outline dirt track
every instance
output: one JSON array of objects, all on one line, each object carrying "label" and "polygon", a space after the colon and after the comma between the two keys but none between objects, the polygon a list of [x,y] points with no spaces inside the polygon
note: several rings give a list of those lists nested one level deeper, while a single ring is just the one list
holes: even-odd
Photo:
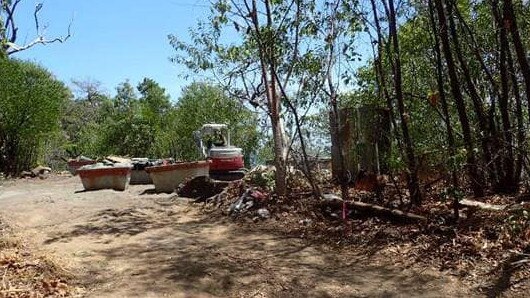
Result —
[{"label": "dirt track", "polygon": [[24,236],[37,251],[50,253],[59,258],[64,267],[76,276],[88,297],[158,297],[162,296],[181,297],[399,297],[469,297],[469,292],[455,279],[435,271],[404,269],[392,265],[392,260],[366,259],[351,253],[337,253],[321,245],[310,245],[302,240],[267,234],[261,231],[239,226],[226,220],[213,219],[200,213],[184,199],[174,198],[170,195],[157,195],[150,192],[151,186],[131,186],[124,192],[106,191],[82,192],[82,185],[77,177],[52,177],[46,180],[21,180],[6,182],[0,189],[0,215],[5,218]]}]

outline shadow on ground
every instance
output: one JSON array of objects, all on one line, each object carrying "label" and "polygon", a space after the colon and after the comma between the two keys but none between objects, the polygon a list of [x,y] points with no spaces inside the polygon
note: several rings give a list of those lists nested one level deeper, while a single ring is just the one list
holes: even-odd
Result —
[{"label": "shadow on ground", "polygon": [[144,212],[146,211],[135,208],[122,209],[124,210],[112,209],[106,209],[99,212],[92,217],[86,224],[76,225],[69,231],[56,233],[54,236],[44,241],[45,244],[50,244],[54,242],[66,242],[72,240],[72,238],[83,236],[106,235],[112,235],[116,236],[127,235],[132,236],[146,231],[149,229],[157,228],[158,224],[150,219],[149,215]]},{"label": "shadow on ground", "polygon": [[91,269],[86,272],[86,279],[93,283],[108,286],[99,286],[93,296],[111,296],[119,294],[141,296],[145,293],[201,295],[249,297],[253,296],[278,297],[369,297],[418,296],[425,297],[454,296],[459,293],[444,293],[442,289],[447,282],[437,276],[396,268],[386,263],[371,262],[354,255],[337,255],[332,251],[320,246],[314,246],[300,240],[240,228],[235,224],[216,220],[203,215],[187,215],[182,203],[175,200],[161,203],[149,208],[105,209],[93,215],[87,223],[73,226],[71,230],[57,233],[44,242],[48,244],[77,241],[78,237],[87,237],[97,239],[110,236],[127,240],[122,242],[117,240],[112,245],[89,249],[102,265],[97,269],[93,259],[86,260],[86,267]]}]

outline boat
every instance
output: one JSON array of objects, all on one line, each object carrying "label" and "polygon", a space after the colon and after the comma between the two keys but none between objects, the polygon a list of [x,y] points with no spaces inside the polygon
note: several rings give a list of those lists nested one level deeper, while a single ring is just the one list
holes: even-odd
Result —
[{"label": "boat", "polygon": [[201,176],[209,176],[210,161],[195,161],[193,162],[182,162],[171,164],[164,164],[145,168],[146,172],[149,173],[155,187],[155,191],[158,192],[170,193],[174,192],[179,185],[186,179]]},{"label": "boat", "polygon": [[132,165],[128,164],[117,164],[107,165],[100,163],[90,165],[81,166],[77,171],[81,179],[84,189],[88,191],[92,190],[107,189],[112,189],[122,191],[127,187],[130,179]]}]

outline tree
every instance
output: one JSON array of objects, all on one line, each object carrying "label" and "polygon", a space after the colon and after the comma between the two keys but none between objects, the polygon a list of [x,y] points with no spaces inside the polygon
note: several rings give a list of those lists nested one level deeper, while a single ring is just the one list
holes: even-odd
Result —
[{"label": "tree", "polygon": [[[218,80],[234,97],[242,100],[260,109],[266,114],[272,133],[276,174],[276,192],[280,195],[286,195],[286,162],[289,146],[284,125],[286,114],[293,115],[293,109],[299,109],[302,103],[311,104],[315,100],[307,100],[308,96],[302,97],[303,92],[296,91],[298,86],[307,93],[309,85],[314,89],[314,82],[318,82],[321,77],[321,62],[311,49],[300,46],[304,37],[309,41],[314,37],[317,25],[311,17],[315,9],[315,1],[259,1],[252,0],[230,1],[220,0],[212,3],[212,14],[207,22],[200,22],[197,29],[192,31],[192,43],[183,42],[177,36],[170,36],[170,42],[177,51],[174,61],[186,65],[194,71],[211,71]],[[236,41],[225,45],[220,37],[225,31],[237,35]],[[294,115],[296,123],[301,121],[300,115]],[[299,140],[303,145],[303,135],[298,133]],[[319,96],[316,91],[311,97]]]},{"label": "tree", "polygon": [[529,113],[530,113],[530,66],[523,42],[519,32],[519,28],[512,0],[503,0],[503,13],[504,29],[510,31],[512,38],[512,42],[516,53],[520,68],[524,81]]},{"label": "tree", "polygon": [[[514,5],[509,1],[443,1],[437,6],[435,1],[426,2],[406,2],[396,8],[399,16],[399,27],[397,31],[400,47],[403,90],[404,95],[414,100],[406,102],[405,109],[410,126],[411,138],[417,155],[422,159],[425,153],[436,157],[428,161],[449,165],[453,171],[451,182],[456,188],[460,185],[456,171],[463,167],[469,171],[466,177],[478,196],[488,187],[497,192],[512,192],[518,189],[526,152],[526,134],[524,104],[525,91],[524,70],[528,59],[523,59],[523,65],[518,64],[516,44],[520,44],[524,51],[529,40],[520,39],[513,25],[525,27],[527,22],[517,22],[518,14],[524,14],[527,8],[519,2]],[[392,57],[392,43],[378,37],[377,41],[372,39],[377,46],[378,57],[369,63],[375,64],[376,90],[381,90],[384,97],[394,97],[384,87],[396,76],[389,76],[396,65],[379,53]],[[361,86],[361,94],[366,98],[373,93],[373,85]],[[389,11],[389,7],[373,5],[377,1],[371,1],[374,15],[380,10]],[[383,24],[391,19],[374,17],[376,31],[382,31],[376,20]],[[450,155],[446,157],[439,153],[441,146],[448,146]],[[443,135],[436,126],[442,120],[447,129]],[[512,17],[509,12],[510,5],[514,9]]]},{"label": "tree", "polygon": [[245,107],[238,101],[227,96],[225,92],[219,87],[206,83],[193,83],[183,89],[182,94],[177,103],[173,122],[171,126],[172,130],[171,138],[174,143],[177,158],[183,160],[195,160],[200,157],[196,143],[193,137],[193,132],[201,128],[203,124],[210,123],[218,123],[227,124],[230,130],[233,144],[243,149],[246,165],[250,165],[251,157],[255,155],[259,141],[259,135],[257,129],[257,124],[258,120],[255,114]]},{"label": "tree", "polygon": [[408,120],[405,109],[404,101],[401,63],[399,42],[397,30],[397,24],[396,11],[394,5],[394,0],[389,0],[388,8],[389,28],[389,34],[392,42],[393,52],[392,60],[394,81],[394,86],[399,114],[400,114],[401,126],[406,153],[409,172],[408,175],[408,186],[412,202],[417,205],[421,204],[421,195],[419,187],[419,182],[417,176],[417,171],[416,160],[414,152],[413,143],[409,133]]},{"label": "tree", "polygon": [[[146,147],[145,155],[153,157],[166,157],[172,154],[172,140],[168,139],[172,128],[170,125],[171,110],[172,108],[169,95],[166,92],[156,81],[145,77],[138,85],[136,89],[140,92],[139,105],[141,119],[137,118],[143,124],[138,127],[148,124],[150,131],[148,135],[146,131],[138,136],[147,140],[152,140],[152,143]],[[144,131],[148,128],[144,126]]]},{"label": "tree", "polygon": [[[445,124],[447,136],[447,152],[450,156],[449,161],[453,160],[456,155],[456,146],[455,142],[454,129],[451,123],[451,116],[444,84],[444,71],[439,36],[435,33],[438,32],[438,27],[435,20],[435,14],[432,0],[428,1],[429,20],[432,30],[432,34],[431,35],[434,43],[433,48],[435,55],[436,63],[434,67],[436,70],[436,87],[437,91],[432,93],[433,98],[439,99],[442,107],[442,113]],[[451,178],[449,183],[452,184],[453,192],[460,191],[460,184],[458,180],[456,165],[452,161],[449,164],[449,169],[451,173]],[[456,196],[453,197],[453,210],[454,214],[458,219],[459,215],[459,198]]]},{"label": "tree", "polygon": [[133,86],[130,84],[129,80],[127,80],[120,84],[115,88],[117,93],[114,99],[114,107],[118,113],[124,113],[128,111],[132,105],[133,105],[138,101],[138,97]]},{"label": "tree", "polygon": [[42,67],[33,63],[11,59],[0,59],[0,87],[0,137],[0,171],[14,175],[33,166],[43,158],[43,146],[47,139],[59,129],[60,118],[66,103],[70,96],[70,92],[63,83],[54,78],[52,74]]},{"label": "tree", "polygon": [[100,83],[88,80],[74,82],[78,89],[79,96],[77,100],[71,102],[63,121],[70,140],[69,149],[74,155],[83,154],[96,157],[112,154],[135,157],[146,157],[157,158],[173,156],[174,150],[169,135],[172,130],[170,126],[173,109],[169,97],[156,81],[146,78],[136,86],[140,96],[136,92],[134,87],[127,80],[116,87],[117,95],[111,99],[100,90]]},{"label": "tree", "polygon": [[40,44],[45,45],[60,42],[58,43],[63,43],[71,37],[70,27],[71,29],[71,22],[68,27],[67,35],[63,37],[47,38],[45,35],[45,28],[41,27],[39,20],[39,14],[43,8],[43,2],[37,2],[33,13],[35,29],[37,33],[36,37],[28,43],[20,44],[17,43],[19,39],[17,21],[16,15],[18,6],[23,0],[0,0],[0,56],[5,55],[9,56],[18,52],[26,50]]},{"label": "tree", "polygon": [[168,111],[171,106],[170,101],[170,97],[166,94],[165,89],[161,87],[158,83],[153,80],[148,78],[144,78],[143,81],[138,84],[137,89],[140,94],[139,100],[143,105],[146,110],[146,112],[154,116],[156,115],[161,116]]},{"label": "tree", "polygon": [[[105,119],[108,113],[103,112],[109,110],[110,100],[107,94],[102,90],[100,82],[94,80],[87,79],[83,80],[73,80],[74,90],[76,97],[68,101],[63,115],[62,116],[61,123],[66,139],[64,147],[70,157],[74,157],[80,155],[85,155],[94,157],[105,154],[108,148],[102,142],[101,126]],[[101,152],[103,148],[105,152]]]}]

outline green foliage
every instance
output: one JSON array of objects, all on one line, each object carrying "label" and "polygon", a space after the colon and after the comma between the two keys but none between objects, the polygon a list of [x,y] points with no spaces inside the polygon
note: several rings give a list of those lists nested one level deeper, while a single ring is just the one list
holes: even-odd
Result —
[{"label": "green foliage", "polygon": [[510,216],[509,215],[505,222],[508,224],[509,230],[513,235],[518,235],[522,232],[527,231],[530,227],[530,210],[526,209],[517,209],[519,210],[515,210]]},{"label": "green foliage", "polygon": [[0,87],[0,137],[0,170],[9,174],[16,174],[33,166],[42,160],[44,156],[44,146],[48,138],[52,137],[60,127],[60,119],[66,102],[70,96],[68,89],[50,73],[40,66],[33,63],[11,59],[0,59]]},{"label": "green foliage", "polygon": [[259,135],[256,128],[257,124],[257,119],[255,115],[238,101],[227,96],[219,87],[204,83],[193,83],[183,90],[181,98],[177,101],[172,130],[172,138],[176,147],[176,157],[183,160],[194,160],[199,158],[197,147],[193,138],[193,132],[201,128],[203,124],[212,123],[218,123],[227,124],[231,132],[231,143],[235,146],[241,147],[244,152],[246,165],[249,165],[249,158],[254,155],[258,145]]},{"label": "green foliage", "polygon": [[455,199],[458,201],[462,200],[465,196],[465,192],[464,192],[460,189],[453,186],[449,186],[451,187],[444,188],[440,194],[440,198],[444,201],[454,201]]},{"label": "green foliage", "polygon": [[166,94],[165,89],[161,88],[160,85],[153,80],[148,78],[144,78],[142,82],[138,84],[137,88],[141,96],[140,96],[139,100],[142,105],[143,112],[150,121],[152,121],[152,124],[159,124],[163,115],[168,112],[171,106],[170,101],[169,95]]},{"label": "green foliage", "polygon": [[331,139],[329,123],[329,113],[327,109],[321,109],[321,110],[311,115],[308,115],[303,118],[305,124],[302,131],[307,141],[308,155],[312,156],[325,157],[330,157],[331,151]]},{"label": "green foliage", "polygon": [[[349,1],[341,4],[334,15],[336,20],[334,35],[330,35],[330,13],[336,9],[333,2],[307,1],[270,1],[270,15],[265,17],[267,10],[262,3],[258,3],[256,9],[258,24],[254,24],[252,8],[245,5],[244,1],[233,1],[219,0],[213,2],[210,15],[207,20],[200,21],[195,27],[190,28],[191,42],[187,42],[177,35],[170,35],[169,40],[176,53],[172,58],[173,62],[184,65],[191,70],[185,76],[198,71],[212,72],[222,86],[233,93],[268,111],[270,107],[267,103],[261,79],[262,65],[273,65],[280,84],[289,98],[291,105],[286,103],[287,97],[282,97],[283,107],[287,107],[284,119],[293,113],[293,109],[300,110],[317,106],[326,96],[322,91],[328,69],[330,43],[335,42],[337,56],[355,59],[360,55],[355,51],[353,34],[360,29],[359,15],[354,11],[357,1]],[[349,67],[337,67],[333,64],[331,72],[341,77],[350,78]]]},{"label": "green foliage", "polygon": [[140,93],[139,102],[139,113],[135,113],[135,116],[131,120],[132,127],[127,136],[130,142],[134,144],[134,139],[143,144],[136,153],[138,154],[142,152],[141,148],[144,148],[142,156],[157,157],[168,157],[174,154],[171,141],[167,137],[169,132],[173,129],[170,121],[173,113],[169,95],[167,95],[165,90],[157,83],[153,79],[145,78],[138,84],[137,89]]},{"label": "green foliage", "polygon": [[168,95],[154,80],[146,78],[137,85],[138,94],[128,81],[121,83],[117,88],[117,95],[113,98],[108,98],[92,88],[91,96],[100,98],[97,105],[90,103],[88,94],[70,102],[63,120],[63,126],[70,142],[66,147],[72,152],[93,157],[101,157],[111,154],[134,157],[164,158],[169,157],[185,160],[195,160],[199,157],[197,148],[193,139],[193,132],[206,123],[216,122],[229,124],[232,129],[232,142],[244,149],[245,153],[252,154],[256,150],[258,139],[256,128],[257,122],[253,114],[237,101],[229,99],[220,88],[206,84],[196,83],[186,88],[177,105],[173,106]]},{"label": "green foliage", "polygon": [[271,192],[273,192],[275,188],[275,171],[266,169],[267,170],[261,170],[257,169],[259,170],[254,170],[247,175],[246,180],[251,185],[256,186],[264,190]]},{"label": "green foliage", "polygon": [[94,157],[103,156],[107,153],[108,149],[104,143],[102,133],[103,123],[106,119],[112,107],[110,100],[103,92],[99,90],[99,83],[95,82],[86,81],[82,82],[74,82],[78,89],[79,96],[67,102],[65,110],[61,120],[63,130],[66,137],[66,141],[63,147],[68,153],[69,157],[74,157],[78,155],[84,155]]},{"label": "green foliage", "polygon": [[99,91],[96,84],[80,83],[84,90],[83,96],[69,103],[70,107],[63,119],[63,124],[70,141],[68,147],[75,155],[80,154],[96,157],[105,156],[111,154],[134,157],[146,157],[157,158],[174,156],[173,142],[167,137],[172,129],[171,124],[174,112],[168,95],[154,80],[146,78],[137,85],[138,94],[128,81],[123,82],[116,89],[118,94],[113,98],[109,98]]}]

